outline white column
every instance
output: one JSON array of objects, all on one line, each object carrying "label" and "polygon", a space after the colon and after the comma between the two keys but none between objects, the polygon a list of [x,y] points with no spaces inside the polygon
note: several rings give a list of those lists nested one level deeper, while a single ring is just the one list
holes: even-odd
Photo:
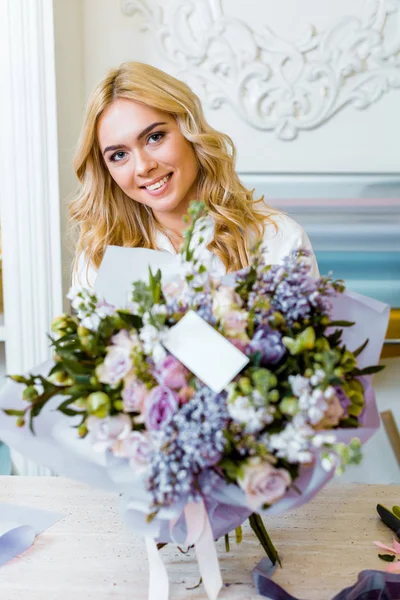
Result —
[{"label": "white column", "polygon": [[[50,356],[49,344],[46,335],[53,317],[62,312],[62,289],[59,191],[53,17],[52,0],[0,0],[0,61],[1,82],[0,105],[0,196],[3,243],[3,267],[6,343],[6,368],[8,373],[22,372],[30,369]],[[19,456],[14,456],[16,471],[26,474],[48,474],[49,470],[40,468]]]}]

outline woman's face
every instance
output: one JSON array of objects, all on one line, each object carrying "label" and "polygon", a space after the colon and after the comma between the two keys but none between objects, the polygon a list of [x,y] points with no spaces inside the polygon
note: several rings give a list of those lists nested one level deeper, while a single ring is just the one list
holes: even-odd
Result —
[{"label": "woman's face", "polygon": [[118,98],[103,112],[99,120],[97,131],[99,146],[111,176],[128,197],[151,208],[156,218],[162,223],[168,215],[180,217],[186,213],[190,202],[197,198],[198,163],[191,143],[183,136],[174,117],[139,102]]}]

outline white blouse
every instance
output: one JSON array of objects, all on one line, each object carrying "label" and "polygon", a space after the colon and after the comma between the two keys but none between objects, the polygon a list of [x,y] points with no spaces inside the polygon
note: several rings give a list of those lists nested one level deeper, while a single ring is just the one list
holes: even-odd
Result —
[{"label": "white blouse", "polygon": [[[293,250],[301,248],[308,250],[311,254],[305,259],[311,266],[310,274],[315,277],[319,276],[318,265],[309,239],[303,228],[295,221],[283,213],[272,214],[277,229],[272,223],[268,223],[265,228],[263,243],[266,262],[270,264],[281,264],[284,258]],[[209,251],[206,247],[213,237],[214,225],[211,217],[207,216],[196,223],[193,239],[194,247],[196,247],[196,257],[206,264],[210,273],[216,277],[222,277],[225,273],[225,268],[220,259]],[[79,257],[77,273],[73,277],[73,284],[93,287],[97,274],[97,270],[87,263],[83,254]],[[159,230],[157,234],[156,243],[158,250],[169,252],[173,254],[177,253],[167,236]],[[201,225],[205,225],[205,229],[200,231]],[[202,236],[203,241],[199,243]]]}]

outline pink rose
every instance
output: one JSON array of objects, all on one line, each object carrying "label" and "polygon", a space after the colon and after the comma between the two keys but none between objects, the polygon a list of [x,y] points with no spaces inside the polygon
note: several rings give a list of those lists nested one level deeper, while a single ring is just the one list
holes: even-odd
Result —
[{"label": "pink rose", "polygon": [[149,393],[145,385],[134,376],[129,374],[124,380],[124,386],[122,392],[122,397],[124,405],[123,410],[128,413],[131,412],[137,412],[141,413],[144,409],[144,403],[146,398]]},{"label": "pink rose", "polygon": [[168,354],[157,367],[157,371],[155,375],[161,385],[167,386],[172,389],[178,389],[187,385],[187,379],[188,371],[181,362],[177,360],[174,356]]},{"label": "pink rose", "polygon": [[267,504],[271,505],[284,496],[288,487],[291,483],[291,476],[287,470],[273,467],[269,462],[256,458],[250,458],[245,465],[243,476],[238,479],[238,483],[245,493],[247,502],[249,506],[253,511],[257,511],[262,505]]},{"label": "pink rose", "polygon": [[161,426],[168,423],[178,408],[178,399],[176,393],[167,387],[165,386],[158,386],[153,388],[147,397],[145,405],[145,422],[147,430],[159,430]]},{"label": "pink rose", "polygon": [[248,322],[248,313],[244,311],[238,310],[231,310],[225,314],[222,319],[222,323],[224,330],[225,335],[229,337],[238,338],[238,337],[248,341],[246,330]]},{"label": "pink rose", "polygon": [[242,303],[240,296],[237,294],[233,288],[225,285],[220,285],[215,292],[213,296],[213,300],[212,311],[214,315],[218,318],[225,318],[225,315],[232,310],[240,307]]},{"label": "pink rose", "polygon": [[131,467],[133,468],[136,473],[143,473],[147,468],[152,450],[149,435],[138,431],[133,431],[128,435],[129,436],[118,442],[111,448],[115,456],[129,459]]},{"label": "pink rose", "polygon": [[87,419],[86,424],[90,434],[93,449],[98,452],[104,452],[118,441],[125,439],[128,436],[132,429],[131,420],[128,415],[119,414],[115,416],[109,416],[103,419],[91,416]]},{"label": "pink rose", "polygon": [[169,282],[163,286],[163,292],[168,301],[176,299],[180,296],[184,288],[185,282],[181,279],[178,281],[173,281]]},{"label": "pink rose", "polygon": [[239,350],[243,353],[244,353],[248,346],[248,341],[237,338],[231,338],[227,337],[228,341],[232,344]]},{"label": "pink rose", "polygon": [[96,367],[96,373],[100,382],[108,384],[113,387],[116,387],[120,382],[129,372],[132,368],[132,360],[130,356],[130,350],[121,346],[111,346],[107,348],[107,354],[103,363]]},{"label": "pink rose", "polygon": [[323,417],[313,428],[317,430],[322,429],[329,429],[338,425],[340,420],[344,415],[345,411],[338,397],[334,388],[330,386],[324,391],[324,397],[327,407]]}]

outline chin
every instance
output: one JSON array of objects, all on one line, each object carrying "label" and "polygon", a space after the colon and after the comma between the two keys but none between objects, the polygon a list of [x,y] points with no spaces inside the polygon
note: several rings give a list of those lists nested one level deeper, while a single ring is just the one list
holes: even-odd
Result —
[{"label": "chin", "polygon": [[166,198],[155,199],[150,202],[146,202],[146,205],[153,210],[157,212],[161,212],[165,213],[170,212],[176,212],[183,204],[187,209],[188,203],[184,200],[177,200],[170,198],[166,197]]}]

